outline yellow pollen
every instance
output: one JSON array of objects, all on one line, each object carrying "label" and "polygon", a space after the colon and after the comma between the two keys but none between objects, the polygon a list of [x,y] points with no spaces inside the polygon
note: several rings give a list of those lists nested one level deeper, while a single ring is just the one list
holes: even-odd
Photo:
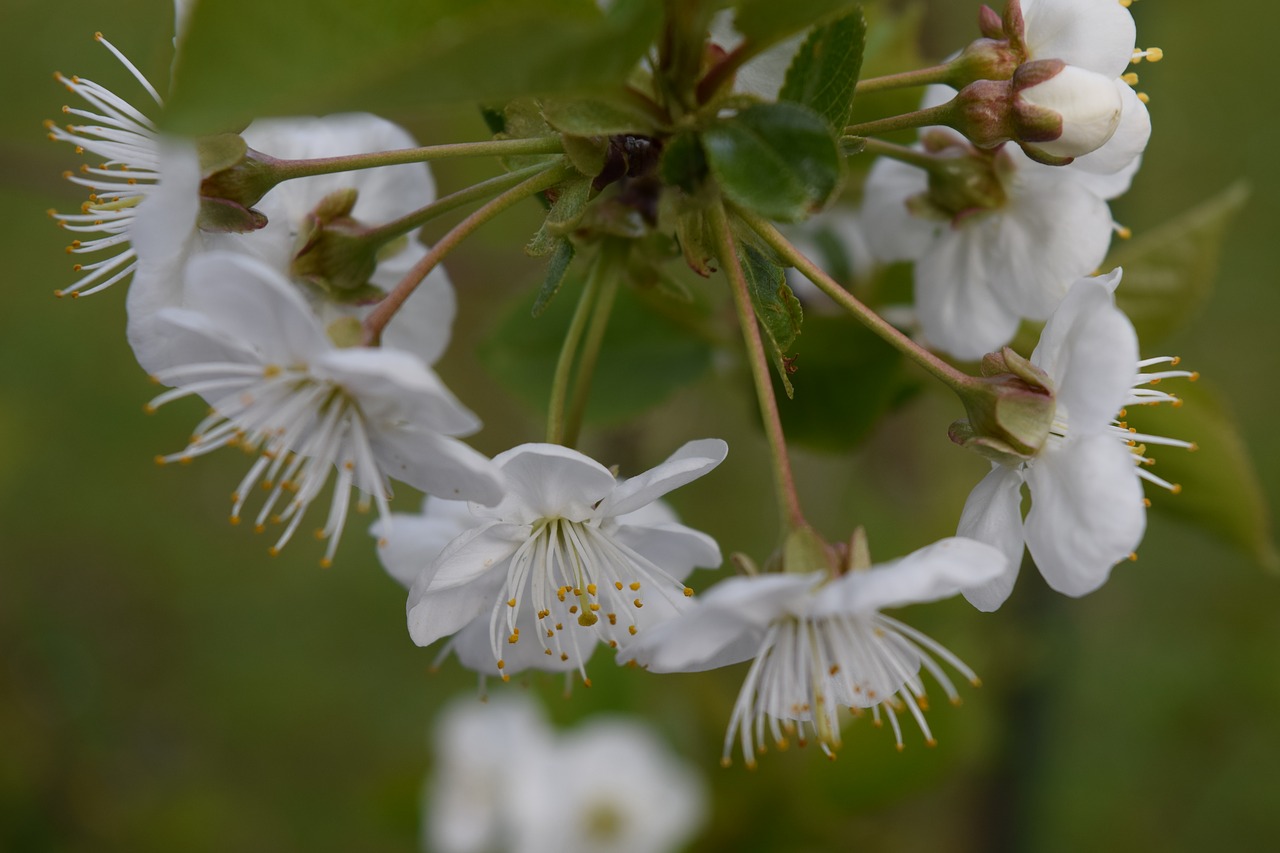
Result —
[{"label": "yellow pollen", "polygon": [[597,603],[592,603],[588,606],[592,612],[596,612],[600,610],[600,605]]},{"label": "yellow pollen", "polygon": [[590,688],[592,685],[591,679],[584,677],[583,681],[584,687]]},{"label": "yellow pollen", "polygon": [[1152,504],[1149,498],[1144,498],[1143,503],[1145,507],[1150,508]]},{"label": "yellow pollen", "polygon": [[612,625],[616,625],[617,618],[616,613],[607,613],[606,616],[611,626]]},{"label": "yellow pollen", "polygon": [[637,581],[630,584],[629,588],[633,591],[637,591],[641,588],[641,584]]},{"label": "yellow pollen", "polygon": [[1174,484],[1170,490],[1171,494],[1178,495],[1182,492],[1182,488],[1181,484]]},{"label": "yellow pollen", "polygon": [[1150,100],[1149,96],[1144,92],[1138,92],[1137,96],[1140,101],[1145,104],[1148,104]]},{"label": "yellow pollen", "polygon": [[616,589],[620,591],[623,590],[624,586],[622,582],[618,581],[619,582],[615,582],[615,585]]},{"label": "yellow pollen", "polygon": [[324,529],[315,529],[313,536],[318,540],[323,540],[327,538],[327,534]]},{"label": "yellow pollen", "polygon": [[557,622],[555,626],[555,630],[558,631],[562,631],[563,629],[563,624],[559,622]]},{"label": "yellow pollen", "polygon": [[497,661],[497,667],[500,671],[505,668],[505,662],[502,658]]},{"label": "yellow pollen", "polygon": [[146,403],[148,404],[144,404],[143,409],[144,413],[149,414],[153,414],[158,410],[155,406],[150,403]]},{"label": "yellow pollen", "polygon": [[546,618],[549,614],[549,610],[545,610],[538,611],[537,618],[540,620]]},{"label": "yellow pollen", "polygon": [[508,606],[512,608],[516,607],[517,603],[516,599],[512,598],[507,601]]},{"label": "yellow pollen", "polygon": [[273,546],[268,549],[269,556],[275,557],[279,555],[280,552],[278,547]]},{"label": "yellow pollen", "polygon": [[637,627],[634,625],[629,625],[628,630],[629,634],[634,636],[637,632]]},{"label": "yellow pollen", "polygon": [[319,561],[320,567],[326,569],[332,567],[332,560],[326,556]]},{"label": "yellow pollen", "polygon": [[1180,356],[1174,356],[1169,364],[1172,366],[1176,366],[1180,364],[1182,360]]},{"label": "yellow pollen", "polygon": [[266,529],[264,524],[259,523],[255,524],[254,531],[255,533],[260,534],[264,533]]},{"label": "yellow pollen", "polygon": [[1132,552],[1128,555],[1128,559],[1132,562],[1137,562],[1138,557],[1137,551]]},{"label": "yellow pollen", "polygon": [[236,515],[231,515],[229,518],[229,523],[234,526],[238,525],[242,522],[240,516]]},{"label": "yellow pollen", "polygon": [[1125,226],[1118,226],[1115,230],[1117,237],[1123,240],[1129,240],[1132,236],[1132,230]]},{"label": "yellow pollen", "polygon": [[553,654],[551,650],[549,648],[545,648],[547,649],[544,649],[544,654],[548,656],[550,656]]},{"label": "yellow pollen", "polygon": [[829,674],[833,676],[837,675],[839,673],[840,669],[839,665],[837,664],[831,666],[829,670]]},{"label": "yellow pollen", "polygon": [[582,596],[582,590],[578,587],[574,587],[572,591],[574,596]]},{"label": "yellow pollen", "polygon": [[609,643],[610,648],[615,649],[619,646],[616,640],[610,640]]},{"label": "yellow pollen", "polygon": [[1146,61],[1154,63],[1160,61],[1165,57],[1162,49],[1158,47],[1149,47],[1144,52]]},{"label": "yellow pollen", "polygon": [[569,609],[569,614],[574,614],[578,612],[578,608],[577,605],[572,605]]},{"label": "yellow pollen", "polygon": [[508,644],[514,644],[518,642],[519,638],[518,633],[513,633],[508,639]]},{"label": "yellow pollen", "polygon": [[683,591],[684,597],[692,597],[694,594],[694,590],[689,587],[684,587]]},{"label": "yellow pollen", "polygon": [[1193,371],[1188,378],[1192,382],[1198,381],[1200,377],[1200,373],[1197,371]]},{"label": "yellow pollen", "polygon": [[1187,449],[1190,452],[1194,452],[1200,450],[1198,443],[1192,442]]},{"label": "yellow pollen", "polygon": [[568,660],[568,656],[567,653],[562,652],[560,656],[561,661],[564,662]]},{"label": "yellow pollen", "polygon": [[1139,81],[1138,75],[1134,72],[1129,72],[1122,75],[1121,80],[1132,86],[1136,86]]},{"label": "yellow pollen", "polygon": [[643,605],[641,599],[637,598],[632,602],[636,608],[641,608]]},{"label": "yellow pollen", "polygon": [[586,587],[588,594],[593,596],[597,594],[597,588],[596,584],[592,583]]},{"label": "yellow pollen", "polygon": [[931,747],[936,747],[938,743],[937,740],[932,737],[926,740],[926,746]]}]

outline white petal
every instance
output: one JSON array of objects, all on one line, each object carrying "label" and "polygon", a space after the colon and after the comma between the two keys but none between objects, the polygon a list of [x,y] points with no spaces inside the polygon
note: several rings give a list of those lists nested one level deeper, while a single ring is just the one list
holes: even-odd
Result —
[{"label": "white petal", "polygon": [[344,387],[348,394],[359,401],[366,420],[373,423],[407,422],[423,429],[451,435],[466,435],[476,431],[481,423],[418,357],[407,352],[384,348],[353,347],[344,349],[333,349],[316,358],[311,365],[311,373],[318,379],[331,381]]},{"label": "white petal", "polygon": [[1054,589],[1067,595],[1082,596],[1105,583],[1113,567],[1136,549],[1146,528],[1142,489],[1129,448],[1109,434],[1088,435],[1067,443],[1059,452],[1043,453],[1028,473],[1027,479],[1032,505],[1026,520],[1026,535],[1029,551],[1047,582]]},{"label": "white petal", "polygon": [[951,537],[932,544],[898,560],[874,566],[868,570],[850,572],[828,585],[835,595],[823,595],[824,604],[832,605],[831,614],[867,612],[948,598],[964,590],[984,586],[1007,572],[1008,559],[1000,549],[971,538]]},{"label": "white petal", "polygon": [[641,474],[618,483],[599,508],[599,516],[607,517],[625,514],[637,510],[669,492],[704,475],[723,461],[727,453],[727,444],[719,439],[705,439],[688,442],[660,464]]},{"label": "white petal", "polygon": [[[515,644],[505,643],[501,648],[504,674],[511,675],[530,669],[554,672],[576,671],[588,662],[598,644],[594,637],[578,643],[564,642],[563,649],[568,659],[562,659],[559,654],[547,655],[538,639],[538,626],[532,610],[522,606],[515,627],[520,630],[521,640]],[[461,629],[453,638],[453,650],[462,666],[479,673],[492,675],[498,672],[493,652],[489,613],[485,612]]]},{"label": "white petal", "polygon": [[616,482],[614,476],[598,462],[574,450],[553,444],[529,443],[507,450],[493,459],[501,469],[511,495],[519,499],[534,517],[563,517],[572,521],[581,521],[592,515],[592,507],[610,493]]},{"label": "white petal", "polygon": [[1025,24],[1025,36],[1030,60],[1056,59],[1113,77],[1118,77],[1125,72],[1133,54],[1136,41],[1136,28],[1130,12],[1116,0],[1023,0],[1022,7]]},{"label": "white petal", "polygon": [[470,583],[446,589],[434,590],[429,589],[416,596],[417,582],[408,600],[407,617],[410,636],[417,645],[426,646],[443,637],[454,633],[493,608],[505,577],[499,572],[492,572]]},{"label": "white petal", "polygon": [[499,503],[503,495],[503,483],[500,473],[492,461],[463,442],[440,434],[404,425],[399,427],[371,429],[369,438],[372,449],[382,471],[419,489],[447,500],[466,500],[489,506]]},{"label": "white petal", "polygon": [[1024,551],[1024,534],[1021,507],[1022,475],[1015,469],[996,464],[971,493],[966,502],[957,529],[958,535],[986,543],[998,549],[1006,557],[1004,571],[984,585],[964,590],[965,598],[978,609],[989,612],[998,609],[1009,596],[1017,576]]},{"label": "white petal", "polygon": [[908,200],[928,191],[927,175],[923,170],[889,158],[879,158],[873,165],[864,185],[863,203],[859,215],[859,222],[877,262],[914,261],[923,257],[941,229],[948,227],[946,223],[914,216],[907,207]]},{"label": "white petal", "polygon": [[488,522],[465,531],[447,545],[427,572],[421,574],[410,591],[409,600],[411,607],[416,600],[437,592],[471,584],[489,574],[505,581],[505,570],[500,567],[517,549],[529,531],[521,526],[504,524],[499,522]]},{"label": "white petal", "polygon": [[193,257],[186,268],[186,306],[205,314],[260,350],[264,363],[285,364],[306,363],[330,349],[331,345],[303,298],[281,273],[253,258],[224,251],[215,251]]},{"label": "white petal", "polygon": [[1068,414],[1071,435],[1097,432],[1106,428],[1126,401],[1137,371],[1138,351],[1136,335],[1130,322],[1114,304],[1113,297],[1105,283],[1092,279],[1080,279],[1043,330],[1040,342],[1031,357],[1032,362],[1046,371],[1055,383],[1055,397]]},{"label": "white petal", "polygon": [[1148,110],[1132,88],[1121,81],[1116,81],[1122,100],[1122,110],[1119,124],[1110,140],[1098,150],[1077,159],[1064,168],[1073,171],[1076,179],[1101,198],[1111,199],[1127,191],[1150,138],[1151,122]]},{"label": "white petal", "polygon": [[[383,335],[384,346],[411,352],[430,365],[439,359],[449,343],[452,325],[456,312],[456,299],[453,287],[443,266],[437,266],[417,288],[388,324]],[[415,239],[411,246],[392,258],[380,261],[371,283],[389,290],[404,276],[410,266],[426,251]]]},{"label": "white petal", "polygon": [[682,580],[695,568],[716,568],[723,562],[719,546],[713,538],[702,532],[677,523],[669,523],[658,525],[621,525],[611,534],[615,539],[634,550],[678,580]]},{"label": "white petal", "polygon": [[993,286],[999,273],[993,268],[1006,262],[1001,250],[993,248],[1001,241],[1003,213],[977,214],[955,228],[942,233],[933,247],[915,267],[916,304],[922,330],[929,343],[962,359],[973,360],[1004,345],[1016,332],[1021,317],[1011,305],[1012,300]]},{"label": "white petal", "polygon": [[428,498],[422,514],[393,513],[388,520],[379,519],[370,527],[370,533],[378,542],[377,555],[387,573],[407,589],[412,587],[420,574],[435,561],[446,545],[470,527],[477,526],[478,520],[470,514],[469,503]]},{"label": "white petal", "polygon": [[1123,110],[1121,88],[1128,87],[1113,76],[1102,75],[1073,65],[1067,65],[1051,78],[1021,90],[1017,96],[1018,100],[1058,113],[1062,122],[1062,133],[1057,139],[1035,143],[1033,147],[1052,156],[1070,158],[1082,157],[1098,150],[1108,143],[1119,126]]},{"label": "white petal", "polygon": [[636,640],[618,653],[618,661],[623,664],[632,660],[653,672],[696,672],[719,668],[749,659],[757,653],[765,629],[752,624],[727,611],[706,610],[696,611],[649,628],[637,636]]}]

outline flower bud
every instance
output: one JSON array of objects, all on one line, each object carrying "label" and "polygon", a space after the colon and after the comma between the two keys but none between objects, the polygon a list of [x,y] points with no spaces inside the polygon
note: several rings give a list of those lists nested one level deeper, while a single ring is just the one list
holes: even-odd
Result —
[{"label": "flower bud", "polygon": [[357,201],[358,191],[350,188],[329,194],[305,218],[297,242],[291,269],[292,275],[310,282],[336,301],[359,304],[378,300],[385,294],[369,282],[377,266],[378,244],[367,239],[370,230],[350,215]]},{"label": "flower bud", "polygon": [[946,122],[981,148],[992,148],[1010,140],[1018,143],[1030,158],[1051,165],[1064,165],[1074,158],[1092,152],[1109,140],[1118,126],[1123,102],[1115,80],[1052,58],[1021,63],[1009,81],[980,80],[965,86],[952,102]]},{"label": "flower bud", "polygon": [[982,362],[982,377],[974,380],[960,395],[969,418],[954,423],[948,432],[952,441],[1003,464],[1012,465],[1036,455],[1049,435],[1055,411],[1055,401],[1052,383],[1047,374],[1006,346],[1001,352],[987,355]]}]

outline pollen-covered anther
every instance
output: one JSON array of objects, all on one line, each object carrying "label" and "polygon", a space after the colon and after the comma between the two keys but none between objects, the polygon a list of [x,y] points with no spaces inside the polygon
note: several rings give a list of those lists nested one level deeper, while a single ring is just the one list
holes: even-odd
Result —
[{"label": "pollen-covered anther", "polygon": [[634,624],[628,626],[628,631],[630,635],[635,636],[638,630]]}]

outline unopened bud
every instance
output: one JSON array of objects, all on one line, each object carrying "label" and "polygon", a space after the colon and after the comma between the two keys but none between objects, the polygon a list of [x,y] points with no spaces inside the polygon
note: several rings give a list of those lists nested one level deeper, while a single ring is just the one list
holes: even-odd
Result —
[{"label": "unopened bud", "polygon": [[949,432],[952,441],[1003,464],[1015,464],[1038,454],[1049,435],[1055,412],[1055,400],[1052,382],[1044,372],[1006,346],[1001,352],[987,355],[982,361],[981,376],[959,393],[969,418],[953,424]]},{"label": "unopened bud", "polygon": [[349,188],[329,194],[304,218],[291,267],[292,274],[313,284],[335,301],[358,304],[376,301],[384,295],[382,291],[368,283],[377,267],[378,245],[367,238],[371,230],[350,215],[357,201],[358,191]]},{"label": "unopened bud", "polygon": [[238,134],[224,133],[198,139],[196,143],[201,172],[200,198],[201,202],[197,225],[201,230],[239,233],[260,229],[266,225],[268,219],[253,207],[278,181],[274,167],[274,159],[250,149]]}]

